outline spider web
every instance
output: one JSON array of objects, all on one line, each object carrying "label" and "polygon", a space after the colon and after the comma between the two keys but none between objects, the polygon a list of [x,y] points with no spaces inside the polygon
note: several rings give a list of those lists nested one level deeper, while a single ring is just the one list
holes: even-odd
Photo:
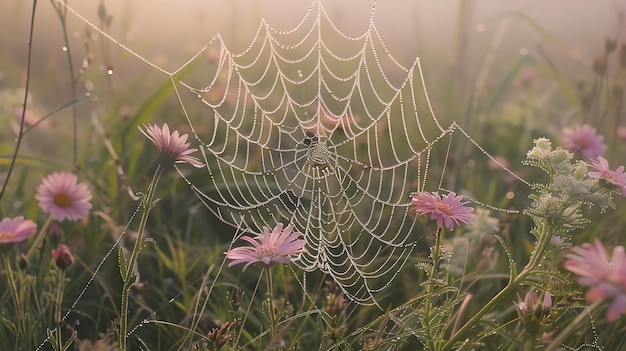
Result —
[{"label": "spider web", "polygon": [[211,186],[202,190],[192,185],[199,197],[216,216],[228,223],[239,223],[257,232],[264,226],[272,228],[277,222],[290,223],[307,238],[307,251],[295,263],[306,271],[320,270],[332,276],[351,300],[361,304],[376,304],[374,295],[389,284],[407,261],[415,245],[415,217],[410,210],[411,178],[415,176],[424,155],[427,160],[432,145],[453,129],[443,129],[433,114],[426,118],[418,116],[418,91],[424,91],[419,61],[408,67],[403,66],[389,54],[375,26],[373,10],[366,32],[358,36],[349,36],[335,26],[320,1],[315,1],[301,21],[292,30],[280,31],[263,20],[250,44],[242,53],[233,53],[219,35],[208,45],[207,52],[218,52],[213,82],[203,87],[180,82],[208,107],[211,135],[201,139]]},{"label": "spider web", "polygon": [[[149,61],[92,24],[78,13],[57,0],[71,12],[120,47],[170,77],[183,111],[198,142],[206,165],[206,183],[188,182],[205,206],[221,220],[234,226],[258,233],[264,225],[272,228],[278,223],[290,223],[307,238],[307,250],[295,263],[305,271],[320,270],[333,278],[352,301],[361,304],[377,304],[375,295],[389,285],[407,262],[419,238],[416,217],[411,211],[410,192],[425,190],[432,149],[441,142],[457,130],[486,155],[511,174],[515,175],[490,156],[455,123],[444,128],[435,115],[429,101],[419,58],[406,68],[389,53],[375,25],[373,5],[367,28],[361,35],[349,36],[333,24],[321,1],[315,0],[299,23],[287,31],[276,29],[263,19],[248,47],[239,53],[231,50],[219,34],[179,69],[171,73]],[[192,124],[188,111],[191,101],[201,102],[203,125]],[[176,77],[190,70],[194,71],[184,82]],[[444,161],[438,188],[443,180]]]}]

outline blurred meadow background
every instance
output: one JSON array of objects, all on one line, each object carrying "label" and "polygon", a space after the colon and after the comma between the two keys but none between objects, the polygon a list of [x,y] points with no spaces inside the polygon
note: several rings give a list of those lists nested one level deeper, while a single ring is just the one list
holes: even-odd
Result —
[{"label": "blurred meadow background", "polygon": [[[0,349],[60,349],[52,341],[55,336],[75,350],[117,350],[123,286],[115,241],[124,232],[120,245],[131,250],[136,239],[140,214],[134,192],[146,193],[159,160],[158,150],[137,129],[147,124],[162,123],[189,135],[190,147],[199,148],[168,75],[153,66],[175,74],[183,81],[209,85],[214,69],[207,71],[191,58],[219,32],[231,53],[246,50],[262,20],[279,29],[287,31],[299,23],[311,6],[311,1],[292,0],[172,1],[65,1],[72,9],[111,37],[107,38],[55,1],[38,1],[32,24],[32,1],[8,0],[0,12],[0,179],[5,185],[0,202],[1,217],[25,216],[47,232],[42,242],[26,241],[8,254],[14,267],[2,266],[2,324]],[[506,285],[511,261],[523,267],[534,250],[533,220],[522,212],[531,205],[531,188],[503,169],[502,164],[530,184],[547,182],[545,174],[523,163],[536,138],[549,138],[553,146],[567,148],[563,130],[587,124],[595,129],[607,147],[604,156],[614,168],[626,163],[626,2],[615,0],[559,0],[541,1],[457,0],[431,1],[381,0],[376,2],[373,20],[390,54],[401,64],[410,67],[419,56],[430,100],[438,120],[448,127],[454,120],[486,152],[474,147],[458,132],[452,138],[455,146],[448,152],[445,146],[433,150],[429,190],[436,191],[442,169],[447,172],[442,187],[466,194],[495,209],[488,213],[495,222],[488,237],[476,236],[461,244],[451,232],[442,245],[452,252],[461,245],[469,253],[460,259],[450,257],[441,271],[460,288],[455,307],[469,291],[474,298],[464,314],[469,317]],[[306,286],[317,286],[303,298],[301,275],[285,264],[273,266],[274,293],[262,294],[266,270],[222,267],[236,229],[215,218],[176,171],[163,174],[144,234],[155,242],[144,247],[137,261],[139,283],[129,290],[129,350],[278,349],[446,349],[423,345],[416,320],[397,318],[393,328],[389,311],[345,303],[340,289],[324,274],[312,272]],[[537,290],[551,290],[554,301],[566,307],[532,329],[516,314],[513,302],[522,299],[528,290],[520,288],[497,305],[488,317],[502,324],[486,328],[495,335],[465,349],[521,349],[528,344],[516,340],[533,339],[533,347],[546,344],[577,317],[585,303],[583,290],[570,280],[535,281]],[[70,171],[88,186],[93,196],[90,214],[78,221],[50,224],[34,197],[36,187],[47,174]],[[421,232],[417,250],[380,299],[390,309],[423,298],[428,274],[414,267],[427,258],[435,235]],[[599,238],[608,247],[626,244],[625,199],[614,195],[615,211],[585,210],[591,224],[576,230],[567,245],[578,245]],[[369,1],[321,1],[335,26],[351,37],[360,35],[368,28],[373,4]],[[584,325],[569,341],[570,349],[593,341],[596,349],[616,350],[626,344],[624,324],[601,321]],[[194,129],[202,139],[212,132],[206,106],[185,100],[184,107]],[[180,172],[194,185],[207,192],[207,171],[183,165]],[[48,253],[62,242],[71,250],[71,264],[61,268]],[[12,172],[8,177],[20,127],[27,78],[29,83],[23,135]],[[551,251],[544,259],[565,278],[560,252]],[[451,308],[449,321],[442,318],[443,338],[449,338],[458,310]],[[10,270],[14,270],[19,298],[10,293]],[[32,56],[28,73],[28,36],[33,25]],[[492,234],[498,234],[511,251],[494,253],[503,249]],[[150,62],[143,61],[114,42],[112,38]],[[19,251],[32,254],[20,262]],[[210,49],[204,62],[213,63]],[[470,283],[459,283],[466,274]],[[405,329],[396,327],[401,319]]]}]

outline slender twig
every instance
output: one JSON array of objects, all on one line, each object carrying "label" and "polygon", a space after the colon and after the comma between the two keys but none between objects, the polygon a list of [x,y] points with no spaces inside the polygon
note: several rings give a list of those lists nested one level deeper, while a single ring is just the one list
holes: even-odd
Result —
[{"label": "slender twig", "polygon": [[0,202],[4,194],[17,158],[23,134],[28,97],[31,73],[31,68],[32,46],[36,8],[37,0],[33,0],[33,6],[31,15],[30,30],[28,42],[27,67],[24,98],[20,123],[19,131],[17,136],[15,149],[11,161],[5,180],[0,191]]}]

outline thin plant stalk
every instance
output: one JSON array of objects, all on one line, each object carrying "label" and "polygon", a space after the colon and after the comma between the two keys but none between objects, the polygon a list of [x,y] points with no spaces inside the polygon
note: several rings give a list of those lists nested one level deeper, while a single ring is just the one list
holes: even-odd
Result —
[{"label": "thin plant stalk", "polygon": [[438,336],[433,334],[432,327],[431,327],[432,297],[435,287],[435,282],[437,274],[437,270],[440,254],[440,247],[442,228],[439,228],[436,233],[434,246],[431,249],[431,253],[433,262],[430,268],[429,277],[429,282],[427,287],[424,311],[424,317],[426,332],[428,337],[429,349],[436,350],[440,340]]},{"label": "thin plant stalk", "polygon": [[[76,99],[76,88],[77,82],[74,70],[74,66],[71,53],[67,31],[67,25],[66,21],[67,17],[67,6],[61,6],[56,4],[54,0],[51,0],[61,23],[64,42],[69,68],[71,83],[71,89],[72,99]],[[72,121],[73,129],[72,127],[73,135],[73,165],[77,166],[77,119],[76,106],[72,104]],[[65,4],[67,4],[67,0],[65,0]]]},{"label": "thin plant stalk", "polygon": [[[20,298],[20,294],[18,292],[9,258],[5,252],[1,254],[4,267],[7,274],[7,280],[13,301],[14,305],[17,322],[17,326],[15,342],[15,349],[17,350],[19,345],[19,341],[26,329],[24,318],[24,306]],[[26,341],[27,338],[24,335],[23,339]]]},{"label": "thin plant stalk", "polygon": [[55,350],[63,351],[63,348],[61,331],[62,315],[62,310],[61,306],[62,306],[64,286],[65,275],[64,270],[61,269],[59,282],[58,282],[57,286],[55,315],[56,325],[55,331],[56,337],[55,336],[56,341]]},{"label": "thin plant stalk", "polygon": [[31,73],[31,68],[32,46],[34,28],[37,0],[33,0],[33,6],[31,16],[29,39],[27,43],[28,47],[27,61],[26,70],[27,68],[26,77],[24,99],[23,104],[18,135],[17,136],[15,148],[7,174],[0,191],[0,202],[4,194],[14,167],[20,147],[23,136],[24,125],[29,89]]},{"label": "thin plant stalk", "polygon": [[[141,233],[143,233],[151,210],[153,205],[155,195],[158,182],[163,171],[162,166],[158,166],[152,179],[148,189],[148,193],[142,199],[143,210],[139,225],[137,238],[134,245],[130,258],[126,264],[124,257],[124,263],[125,267],[122,271],[123,286],[121,294],[121,298],[119,340],[119,346],[121,351],[127,351],[128,327],[128,306],[130,290],[134,282],[135,267],[138,256],[144,241]],[[124,252],[120,251],[120,256]]]},{"label": "thin plant stalk", "polygon": [[26,258],[30,258],[36,250],[38,250],[41,243],[44,239],[46,233],[49,226],[52,222],[53,218],[49,216],[44,223],[36,235],[35,238],[26,254]]},{"label": "thin plant stalk", "polygon": [[270,340],[274,341],[273,340],[276,334],[276,315],[274,310],[273,301],[273,285],[271,267],[267,267],[266,270],[267,280],[267,284],[266,301],[269,314],[270,322]]}]

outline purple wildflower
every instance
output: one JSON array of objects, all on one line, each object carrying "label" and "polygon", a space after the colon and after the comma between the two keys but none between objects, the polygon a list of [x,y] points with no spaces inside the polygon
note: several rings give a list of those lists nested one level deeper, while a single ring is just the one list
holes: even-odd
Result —
[{"label": "purple wildflower", "polygon": [[586,296],[587,302],[591,302],[601,299],[611,300],[606,317],[609,322],[613,322],[622,314],[626,313],[626,261],[623,246],[618,246],[613,249],[612,256],[610,260],[606,250],[602,242],[596,239],[595,244],[586,243],[581,246],[573,247],[571,252],[566,255],[567,260],[564,264],[565,268],[578,276],[577,282],[581,285],[591,287]]},{"label": "purple wildflower", "polygon": [[279,223],[272,231],[267,227],[263,227],[263,233],[257,234],[257,237],[242,236],[242,239],[252,244],[252,246],[240,247],[234,248],[227,252],[227,258],[233,260],[228,266],[244,263],[243,271],[251,264],[257,262],[262,262],[269,265],[272,262],[283,263],[287,263],[291,262],[290,256],[303,253],[306,242],[302,237],[302,233],[293,231],[293,227],[290,223],[283,231],[283,224]]},{"label": "purple wildflower", "polygon": [[439,228],[445,227],[449,230],[453,230],[455,225],[466,224],[470,224],[476,221],[476,216],[472,214],[473,208],[469,206],[466,206],[467,202],[462,202],[463,197],[452,192],[443,197],[436,193],[419,192],[411,194],[413,204],[417,206],[416,212],[420,215],[429,214],[431,219],[436,221]]},{"label": "purple wildflower", "polygon": [[624,173],[624,166],[619,166],[615,171],[611,171],[609,167],[608,161],[602,156],[598,156],[596,160],[591,163],[591,167],[593,171],[588,172],[588,176],[592,178],[598,179],[602,179],[615,186],[622,190],[622,196],[626,196],[626,173]]},{"label": "purple wildflower", "polygon": [[0,244],[8,244],[19,243],[25,240],[30,236],[35,233],[36,229],[36,224],[31,220],[24,220],[24,216],[17,216],[19,217],[11,218],[7,217],[2,219],[0,222]]},{"label": "purple wildflower", "polygon": [[37,193],[34,197],[39,201],[39,205],[45,213],[48,213],[53,218],[58,221],[62,221],[66,219],[74,221],[87,216],[92,206],[90,202],[92,196],[85,183],[77,184],[77,176],[68,172],[56,172],[47,176],[37,188]]},{"label": "purple wildflower", "polygon": [[173,163],[188,163],[195,167],[202,167],[203,163],[197,158],[190,155],[190,154],[198,150],[194,148],[189,148],[190,144],[187,140],[189,135],[185,134],[180,135],[176,129],[171,134],[168,124],[166,123],[161,127],[155,124],[145,126],[145,130],[140,128],[141,132],[156,145],[164,157],[171,159]]},{"label": "purple wildflower", "polygon": [[593,159],[604,154],[607,148],[607,146],[603,143],[604,137],[597,134],[596,129],[586,124],[572,128],[567,127],[563,129],[563,140],[568,150],[573,153],[579,153],[586,159]]}]

